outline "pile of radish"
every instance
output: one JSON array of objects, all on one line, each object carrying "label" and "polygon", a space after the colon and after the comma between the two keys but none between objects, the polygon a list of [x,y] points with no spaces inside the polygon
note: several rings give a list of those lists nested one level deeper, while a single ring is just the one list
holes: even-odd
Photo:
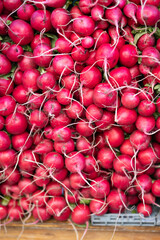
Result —
[{"label": "pile of radish", "polygon": [[35,222],[42,222],[52,218],[62,222],[68,220],[75,224],[87,224],[92,214],[101,215],[108,213],[121,213],[128,209],[132,211],[134,205],[137,212],[143,217],[151,216],[153,204],[158,206],[157,200],[160,195],[160,28],[160,0],[81,0],[77,1],[55,0],[0,0],[0,218],[2,226],[14,220],[21,220],[25,226],[33,215]]}]

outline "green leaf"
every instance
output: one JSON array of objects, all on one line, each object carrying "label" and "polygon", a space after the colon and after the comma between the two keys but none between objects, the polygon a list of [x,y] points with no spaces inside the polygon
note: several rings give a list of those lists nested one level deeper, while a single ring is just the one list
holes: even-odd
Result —
[{"label": "green leaf", "polygon": [[135,210],[133,210],[130,212],[134,214],[138,212],[134,209]]},{"label": "green leaf", "polygon": [[83,198],[81,198],[80,203],[83,204],[88,205],[90,202],[90,200]]},{"label": "green leaf", "polygon": [[52,39],[56,39],[54,38],[58,39],[57,36],[51,33],[44,33],[44,35]]},{"label": "green leaf", "polygon": [[154,88],[155,90],[160,89],[160,84],[158,84],[154,86]]},{"label": "green leaf", "polygon": [[4,196],[4,197],[1,202],[1,203],[3,206],[7,206],[11,198],[8,196]]},{"label": "green leaf", "polygon": [[141,64],[142,60],[143,59],[139,57],[138,60],[138,64]]},{"label": "green leaf", "polygon": [[6,22],[8,26],[13,22],[9,20],[6,21],[8,22]]},{"label": "green leaf", "polygon": [[32,48],[28,45],[25,45],[21,48],[23,48],[23,50],[30,52],[32,52]]},{"label": "green leaf", "polygon": [[0,41],[3,40],[3,39],[0,35]]}]

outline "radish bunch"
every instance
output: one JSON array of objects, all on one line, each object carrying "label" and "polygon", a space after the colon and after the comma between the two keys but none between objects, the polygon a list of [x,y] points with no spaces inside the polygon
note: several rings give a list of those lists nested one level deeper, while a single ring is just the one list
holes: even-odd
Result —
[{"label": "radish bunch", "polygon": [[160,37],[159,24],[160,20],[159,1],[121,0],[81,0],[72,2],[64,0],[30,0],[26,1],[18,0],[0,0],[0,169],[0,220],[4,220],[1,226],[15,220],[24,219],[24,225],[31,215],[35,218],[35,223],[53,218],[60,221],[65,221],[70,218],[76,224],[84,224],[89,221],[91,214],[102,215],[108,212],[113,213],[121,213],[135,205],[138,213],[146,217],[152,213],[152,206],[157,204],[156,200],[160,195],[160,173],[159,169],[160,155]]}]

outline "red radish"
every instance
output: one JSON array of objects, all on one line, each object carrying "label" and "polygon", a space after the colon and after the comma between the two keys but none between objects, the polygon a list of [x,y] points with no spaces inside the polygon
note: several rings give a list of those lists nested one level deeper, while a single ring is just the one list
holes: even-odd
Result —
[{"label": "red radish", "polygon": [[42,10],[36,10],[36,12],[35,10],[31,16],[30,21],[32,28],[40,32],[44,29],[45,29],[45,32],[49,32],[47,31],[51,30],[51,14],[47,9],[46,11]]},{"label": "red radish", "polygon": [[74,74],[73,74],[63,77],[62,82],[61,82],[64,87],[72,91],[77,90],[79,87],[79,81],[78,77]]},{"label": "red radish", "polygon": [[125,190],[129,187],[130,183],[130,179],[126,176],[121,176],[123,175],[118,174],[115,172],[114,171],[111,177],[111,180],[112,184],[115,188],[120,189],[124,191]]},{"label": "red radish", "polygon": [[45,194],[47,193],[40,191],[42,190],[38,190],[34,192],[30,199],[32,203],[33,202],[35,205],[35,206],[39,207],[43,207],[47,204],[46,203],[49,199],[49,197]]},{"label": "red radish", "polygon": [[69,141],[65,142],[54,142],[54,145],[55,151],[61,154],[67,154],[73,152],[75,149],[75,145],[73,140],[71,138]]},{"label": "red radish", "polygon": [[24,150],[30,149],[31,145],[32,147],[33,141],[33,140],[31,136],[30,137],[28,132],[25,132],[21,134],[17,134],[13,136],[12,137],[12,145],[15,150],[18,151],[23,149]]},{"label": "red radish", "polygon": [[91,10],[91,14],[92,18],[94,21],[98,21],[102,19],[104,14],[104,10],[102,6],[99,5],[95,5]]},{"label": "red radish", "polygon": [[68,55],[58,55],[56,56],[55,56],[53,60],[52,65],[55,71],[58,75],[62,75],[65,76],[70,74],[74,68],[74,63],[72,58]]},{"label": "red radish", "polygon": [[71,8],[70,13],[73,19],[78,17],[81,16],[82,16],[82,12],[80,11],[79,7],[75,5],[76,6],[74,6]]},{"label": "red radish", "polygon": [[80,77],[80,81],[82,85],[83,86],[88,88],[92,88],[96,87],[96,85],[100,83],[102,79],[102,75],[99,69],[93,66],[94,67],[90,66],[88,66],[84,68],[81,73]]},{"label": "red radish", "polygon": [[141,174],[143,175],[137,176],[137,178],[134,184],[135,184],[135,187],[137,191],[138,192],[142,193],[142,196],[144,192],[146,193],[150,192],[150,191],[152,187],[152,179],[148,176],[150,175],[145,174]]},{"label": "red radish", "polygon": [[54,2],[51,0],[47,0],[46,5],[50,7],[56,8],[60,8],[64,6],[66,2],[66,0],[59,0],[61,1],[57,0],[54,0]]},{"label": "red radish", "polygon": [[48,139],[45,139],[43,140],[35,147],[34,152],[38,154],[46,154],[52,151],[53,151],[53,142]]},{"label": "red radish", "polygon": [[37,45],[44,43],[50,46],[51,48],[51,42],[50,38],[49,38],[46,36],[45,35],[41,36],[40,34],[36,34],[34,37],[34,38],[30,45],[31,45],[32,50],[34,50]]},{"label": "red radish", "polygon": [[116,66],[117,63],[119,58],[119,51],[108,43],[105,43],[101,45],[100,46],[97,50],[96,53],[96,58],[98,66],[104,69],[104,70],[108,68],[110,69]]},{"label": "red radish", "polygon": [[20,19],[18,19],[14,20],[10,25],[10,29],[9,27],[8,34],[10,38],[11,38],[13,42],[22,46],[22,45],[26,45],[30,43],[33,40],[34,36],[33,30],[30,24],[26,22],[25,21]]},{"label": "red radish", "polygon": [[121,99],[122,105],[126,108],[133,109],[137,107],[139,105],[140,101],[139,96],[131,92],[126,92],[122,95]]},{"label": "red radish", "polygon": [[85,165],[85,159],[84,155],[78,152],[74,151],[75,152],[71,152],[68,156],[68,157],[65,158],[65,163],[66,167],[70,172],[75,173],[79,173],[84,169]]},{"label": "red radish", "polygon": [[105,198],[107,195],[108,197],[108,195],[110,191],[110,186],[109,182],[101,177],[97,177],[99,178],[94,179],[93,183],[91,183],[90,192],[91,196],[95,198],[102,199],[100,198]]},{"label": "red radish", "polygon": [[123,143],[124,139],[124,134],[121,128],[119,127],[114,127],[116,126],[112,127],[108,130],[104,131],[104,137],[107,144],[108,145],[112,147],[118,147]]},{"label": "red radish", "polygon": [[3,116],[0,115],[0,129],[1,131],[4,127],[5,120]]},{"label": "red radish", "polygon": [[124,8],[123,11],[124,13],[127,17],[133,19],[137,24],[137,20],[135,14],[136,16],[137,6],[136,5],[132,3],[128,3]]},{"label": "red radish", "polygon": [[48,44],[42,43],[43,44],[38,44],[33,51],[34,61],[36,64],[37,65],[41,67],[49,67],[49,66],[51,62],[52,58],[51,53],[52,55],[52,50],[50,46]]},{"label": "red radish", "polygon": [[55,117],[59,116],[61,110],[61,106],[59,102],[57,100],[51,99],[47,101],[44,103],[43,109],[44,113],[50,117]]},{"label": "red radish", "polygon": [[18,85],[22,84],[22,78],[23,72],[21,70],[17,70],[15,73],[14,78],[14,82],[17,86]]},{"label": "red radish", "polygon": [[4,8],[10,12],[14,11],[15,10],[20,7],[21,3],[22,5],[21,0],[13,0],[15,1],[9,0],[4,0],[3,2]]},{"label": "red radish", "polygon": [[94,152],[94,147],[93,147],[91,142],[85,137],[82,136],[78,138],[76,142],[76,147],[78,151],[83,152],[83,154],[87,154],[92,155]]},{"label": "red radish", "polygon": [[102,108],[106,108],[104,107],[109,106],[111,105],[115,102],[117,93],[116,94],[116,90],[115,92],[108,83],[99,83],[99,85],[98,83],[94,89],[93,96],[93,101],[96,106]]},{"label": "red radish", "polygon": [[128,206],[131,206],[135,205],[139,202],[139,198],[135,195],[131,196],[132,195],[128,195],[127,198],[127,202]]},{"label": "red radish", "polygon": [[150,216],[152,212],[152,208],[151,205],[140,203],[137,205],[137,212],[145,217],[149,217]]},{"label": "red radish", "polygon": [[156,108],[155,104],[148,100],[145,100],[141,101],[138,107],[138,113],[143,116],[148,117],[148,116],[152,116],[156,110]]},{"label": "red radish", "polygon": [[82,47],[87,48],[91,48],[94,44],[94,38],[91,37],[91,36],[87,36],[83,38],[81,42],[82,43]]},{"label": "red radish", "polygon": [[145,6],[141,7],[143,6],[138,6],[137,12],[136,13],[137,19],[139,24],[144,25],[150,26],[154,26],[159,19],[159,12],[157,7],[149,4],[145,4]]},{"label": "red radish", "polygon": [[36,171],[34,175],[34,181],[37,186],[42,187],[46,187],[47,185],[50,181],[49,175],[45,167],[41,166],[39,167],[38,168],[37,166]]},{"label": "red radish", "polygon": [[126,67],[132,67],[137,63],[138,59],[137,55],[137,51],[136,47],[132,45],[127,44],[123,46],[122,47],[120,50],[120,58],[119,56],[120,63]]},{"label": "red radish", "polygon": [[7,179],[6,184],[7,182],[10,186],[13,185],[14,185],[19,182],[19,181],[21,177],[19,170],[15,169],[12,167],[8,168],[5,170],[5,178]]},{"label": "red radish", "polygon": [[18,186],[20,189],[20,193],[21,195],[28,194],[32,194],[37,190],[37,186],[35,184],[32,179],[28,178],[24,178],[22,179],[18,182]]},{"label": "red radish", "polygon": [[142,51],[147,47],[153,46],[152,47],[155,45],[155,37],[154,36],[147,33],[143,35],[139,38],[139,39],[137,43],[137,45],[140,51]]},{"label": "red radish", "polygon": [[76,131],[81,135],[85,137],[87,137],[92,136],[92,135],[94,131],[94,126],[85,119],[80,120],[78,123],[77,121],[76,127]]},{"label": "red radish", "polygon": [[92,104],[93,102],[93,93],[94,93],[93,89],[82,87],[82,90],[80,94],[80,100],[82,104],[86,107]]},{"label": "red radish", "polygon": [[15,207],[10,207],[8,210],[8,215],[11,220],[19,221],[21,219],[23,212],[22,214],[22,210],[20,206],[13,206]]},{"label": "red radish", "polygon": [[88,206],[87,205],[79,204],[74,208],[74,209],[71,215],[71,218],[74,223],[79,224],[84,224],[89,220],[90,216],[90,211]]},{"label": "red radish", "polygon": [[52,73],[48,72],[47,72],[45,73],[44,73],[39,76],[38,75],[37,81],[37,85],[40,89],[45,90],[47,90],[54,87],[56,82],[56,78],[55,77]]},{"label": "red radish", "polygon": [[136,130],[131,134],[129,139],[132,146],[138,150],[144,150],[149,146],[151,139],[151,137],[142,132],[138,130]]},{"label": "red radish", "polygon": [[31,17],[31,16],[35,10],[35,7],[31,4],[24,4],[22,5],[18,8],[17,13],[18,18],[23,19],[21,20],[29,21]]},{"label": "red radish", "polygon": [[59,170],[63,168],[64,166],[64,160],[61,154],[60,154],[56,152],[50,152],[46,154],[44,158],[43,163],[46,167],[52,170],[52,169],[55,170]]},{"label": "red radish", "polygon": [[38,78],[40,74],[38,70],[36,69],[28,69],[30,70],[25,70],[22,77],[22,83],[25,88],[29,93],[31,91],[36,92],[38,89],[37,82],[37,78]]},{"label": "red radish", "polygon": [[46,126],[48,122],[48,119],[44,112],[40,111],[36,109],[37,110],[33,110],[30,115],[29,120],[30,124],[35,127],[42,128]]},{"label": "red radish", "polygon": [[61,196],[63,192],[62,186],[58,183],[56,182],[49,182],[51,183],[47,184],[46,189],[47,194],[53,196]]},{"label": "red radish", "polygon": [[110,71],[110,73],[109,80],[111,84],[115,87],[121,86],[130,85],[131,81],[131,75],[129,69],[125,67],[120,67],[115,69],[114,69]]},{"label": "red radish", "polygon": [[60,127],[66,126],[71,123],[71,119],[67,116],[65,112],[61,111],[61,112],[58,116],[53,118],[50,120],[50,124],[52,128],[62,126]]},{"label": "red radish", "polygon": [[57,142],[68,142],[66,141],[70,140],[71,136],[71,132],[70,128],[66,127],[56,127],[53,129],[52,140],[53,140]]},{"label": "red radish", "polygon": [[152,185],[152,192],[154,196],[159,197],[160,196],[160,192],[159,188],[160,184],[160,179],[158,179],[154,181]]},{"label": "red radish", "polygon": [[63,211],[67,205],[65,200],[64,197],[60,196],[55,196],[47,202],[47,212],[51,215],[56,216],[60,216]]},{"label": "red radish", "polygon": [[150,46],[151,47],[146,47],[142,52],[142,64],[143,64],[149,67],[157,67],[158,65],[159,60],[160,62],[160,55],[159,51],[155,48]]},{"label": "red radish", "polygon": [[69,177],[70,185],[73,189],[77,190],[82,188],[86,183],[87,182],[83,179],[86,179],[86,176],[83,172],[82,176],[83,174],[83,178],[77,173],[71,173]]},{"label": "red radish", "polygon": [[16,152],[12,149],[7,149],[9,150],[1,151],[0,152],[0,166],[4,168],[6,168],[11,167],[15,165],[17,160],[16,157]]},{"label": "red radish", "polygon": [[111,169],[113,166],[113,161],[115,157],[115,156],[111,150],[110,148],[106,147],[102,148],[98,151],[97,157],[98,162],[99,161],[101,166],[106,169]]},{"label": "red radish", "polygon": [[120,152],[125,155],[128,155],[132,157],[134,154],[134,150],[132,145],[129,139],[125,139],[123,143],[121,144],[120,148]]},{"label": "red radish", "polygon": [[2,220],[6,218],[8,214],[8,210],[7,206],[4,206],[0,204],[0,220]]},{"label": "red radish", "polygon": [[92,36],[93,36],[95,43],[95,47],[93,48],[98,48],[99,46],[105,43],[109,43],[110,42],[110,38],[107,32],[102,30],[103,29],[99,29],[95,30]]},{"label": "red radish", "polygon": [[77,101],[72,101],[71,104],[70,104],[66,106],[65,111],[68,117],[72,119],[77,119],[82,116],[83,108],[81,104]]},{"label": "red radish", "polygon": [[65,9],[61,8],[56,8],[58,9],[54,9],[52,12],[51,17],[51,22],[52,26],[56,29],[66,29],[71,19],[70,13]]},{"label": "red radish", "polygon": [[155,120],[154,116],[145,117],[140,115],[137,117],[136,123],[135,123],[138,130],[144,132],[146,134],[150,132],[154,129],[155,125]]},{"label": "red radish", "polygon": [[84,48],[80,45],[75,47],[74,47],[71,52],[71,55],[74,61],[84,62],[88,58],[89,54],[88,50]]},{"label": "red radish", "polygon": [[121,209],[123,209],[127,203],[127,198],[124,192],[118,189],[119,190],[114,189],[112,190],[111,190],[107,198],[107,201],[109,208],[113,208],[112,209],[121,211]]},{"label": "red radish", "polygon": [[98,130],[104,131],[105,130],[111,126],[113,123],[114,125],[114,113],[110,112],[104,110],[103,113],[102,118],[100,120],[96,121],[95,122],[96,127],[97,125]]},{"label": "red radish", "polygon": [[14,134],[21,134],[26,130],[27,126],[27,120],[25,116],[20,113],[16,112],[16,113],[11,114],[7,116],[5,124],[6,124],[6,130],[9,132],[7,133]]},{"label": "red radish", "polygon": [[73,30],[77,33],[84,37],[87,36],[91,35],[94,32],[95,24],[91,17],[83,15],[84,16],[81,16],[77,18],[73,21]]},{"label": "red radish", "polygon": [[49,220],[51,217],[51,215],[47,212],[46,207],[42,207],[36,206],[35,208],[34,206],[33,212],[32,210],[33,216],[34,218],[39,220],[43,222]]},{"label": "red radish", "polygon": [[120,155],[114,159],[113,163],[113,167],[117,173],[122,175],[125,176],[127,172],[131,172],[133,171],[132,158],[128,155]]},{"label": "red radish", "polygon": [[23,48],[20,46],[16,46],[18,45],[14,44],[10,46],[7,51],[7,57],[10,61],[15,62],[19,62],[21,60],[23,53]]},{"label": "red radish", "polygon": [[0,113],[2,116],[6,116],[9,115],[14,112],[14,111],[16,104],[15,99],[14,101],[13,97],[8,95],[9,96],[4,96],[0,98]]},{"label": "red radish", "polygon": [[138,158],[141,164],[145,166],[152,165],[155,163],[156,163],[157,159],[156,153],[155,152],[153,148],[151,147],[147,147],[149,148],[145,148],[145,150],[140,150],[138,154]]},{"label": "red radish", "polygon": [[23,151],[20,155],[18,164],[20,169],[23,171],[29,172],[33,172],[35,170],[39,163],[40,159],[38,155],[33,153],[32,150],[27,150]]},{"label": "red radish", "polygon": [[0,75],[4,75],[8,74],[11,70],[11,63],[7,57],[5,55],[1,54],[0,55]]},{"label": "red radish", "polygon": [[84,172],[89,173],[94,171],[96,167],[97,163],[95,158],[90,155],[86,155],[88,156],[85,156],[85,166],[83,170]]},{"label": "red radish", "polygon": [[21,71],[23,71],[36,68],[37,66],[33,57],[33,53],[31,52],[24,52],[23,56],[19,62],[18,61],[18,65]]},{"label": "red radish", "polygon": [[63,105],[67,105],[71,103],[72,96],[70,90],[66,88],[64,88],[60,90],[57,94],[57,99],[59,103]]},{"label": "red radish", "polygon": [[101,199],[94,199],[96,198],[92,199],[89,205],[89,207],[90,211],[96,215],[97,216],[101,216],[107,213],[108,209],[107,203],[103,200]]},{"label": "red radish", "polygon": [[117,117],[116,122],[121,125],[130,125],[134,123],[137,119],[137,114],[135,110],[133,109],[128,109],[124,107],[120,107],[117,111]]}]

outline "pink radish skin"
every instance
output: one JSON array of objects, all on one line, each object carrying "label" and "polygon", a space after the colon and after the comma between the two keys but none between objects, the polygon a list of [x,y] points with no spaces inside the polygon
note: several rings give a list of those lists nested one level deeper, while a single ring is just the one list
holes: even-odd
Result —
[{"label": "pink radish skin", "polygon": [[132,157],[134,154],[133,146],[132,145],[129,139],[125,139],[123,143],[121,144],[120,148],[120,152],[125,155],[128,155]]},{"label": "pink radish skin", "polygon": [[137,41],[137,45],[140,51],[142,51],[146,48],[149,47],[153,47],[155,44],[155,38],[154,36],[147,33],[145,34],[139,38],[138,43]]},{"label": "pink radish skin", "polygon": [[107,169],[111,169],[113,166],[113,161],[115,157],[115,156],[111,150],[111,149],[107,147],[105,147],[101,148],[98,152],[97,156],[97,160],[100,161],[100,165],[104,168]]},{"label": "pink radish skin", "polygon": [[43,140],[35,147],[34,152],[38,154],[46,154],[52,151],[53,151],[53,142],[48,139],[45,139]]},{"label": "pink radish skin", "polygon": [[38,155],[33,153],[32,150],[26,150],[22,152],[19,158],[19,168],[23,171],[29,172],[29,173],[34,171],[36,168],[40,160],[39,156]]},{"label": "pink radish skin", "polygon": [[95,122],[96,127],[97,125],[98,130],[103,131],[105,130],[113,124],[114,124],[114,113],[107,111],[104,110],[103,113],[102,118],[100,120],[96,121]]},{"label": "pink radish skin", "polygon": [[22,134],[26,130],[28,123],[27,125],[27,120],[25,116],[20,113],[16,112],[16,113],[11,114],[7,116],[5,124],[6,124],[6,129],[8,133],[13,134]]},{"label": "pink radish skin", "polygon": [[130,183],[130,179],[126,176],[121,176],[123,175],[117,174],[115,171],[112,175],[111,180],[113,187],[118,188],[116,189],[120,189],[124,191],[125,190],[129,187]]},{"label": "pink radish skin", "polygon": [[38,220],[43,222],[49,220],[51,217],[51,215],[47,212],[46,207],[38,207],[40,206],[34,208],[32,214],[33,212],[33,217]]},{"label": "pink radish skin", "polygon": [[157,161],[157,157],[155,152],[154,149],[153,149],[150,147],[149,147],[144,150],[139,151],[138,156],[138,158],[141,164],[145,166],[147,166],[151,164],[151,165],[156,163]]},{"label": "pink radish skin", "polygon": [[124,107],[120,107],[117,111],[117,123],[121,125],[130,125],[136,122],[137,118],[137,114],[135,110],[133,109],[128,109]]},{"label": "pink radish skin", "polygon": [[33,180],[29,178],[25,178],[21,179],[18,183],[18,187],[20,188],[20,191],[21,195],[28,194],[32,194],[37,190],[37,186],[36,186],[34,182],[33,184]]},{"label": "pink radish skin", "polygon": [[[121,128],[117,127],[112,127],[108,130],[104,131],[104,137],[107,144],[108,145],[112,146],[113,147],[118,147],[123,143],[124,139],[124,134]],[[108,143],[109,141],[109,145]]]},{"label": "pink radish skin", "polygon": [[73,21],[73,30],[77,33],[84,37],[87,36],[92,35],[92,32],[93,34],[95,28],[95,24],[91,17],[83,15],[79,17]]},{"label": "pink radish skin", "polygon": [[131,84],[131,75],[129,69],[125,67],[120,67],[115,69],[114,69],[110,71],[109,81],[112,85],[112,86],[116,87],[121,86],[126,86]]},{"label": "pink radish skin", "polygon": [[54,9],[52,12],[51,17],[51,22],[52,26],[56,29],[66,29],[68,24],[69,24],[69,22],[71,19],[70,13],[65,9],[61,8],[56,8],[58,9]]},{"label": "pink radish skin", "polygon": [[7,207],[0,204],[0,220],[2,220],[6,218],[8,214],[8,210]]},{"label": "pink radish skin", "polygon": [[74,151],[75,152],[71,152],[68,156],[68,157],[65,158],[65,163],[66,167],[68,170],[69,171],[73,173],[79,173],[84,169],[85,165],[85,159],[84,155],[78,152]]},{"label": "pink radish skin", "polygon": [[18,10],[17,9],[17,14],[18,18],[19,18],[25,21],[29,21],[31,17],[31,16],[35,10],[35,7],[31,4],[25,4],[21,6],[20,6]]},{"label": "pink radish skin", "polygon": [[83,170],[85,173],[90,173],[94,171],[96,167],[96,163],[97,165],[95,158],[90,155],[86,155],[88,156],[85,156],[85,166]]},{"label": "pink radish skin", "polygon": [[137,12],[136,13],[137,19],[139,24],[144,25],[146,24],[148,26],[154,26],[159,19],[159,12],[157,7],[149,4],[145,4],[145,5],[142,9],[142,6],[138,6]]},{"label": "pink radish skin", "polygon": [[93,132],[94,132],[94,128],[92,124],[85,119],[81,120],[76,124],[76,131],[81,135],[85,137],[89,137],[92,136]]},{"label": "pink radish skin", "polygon": [[25,150],[30,149],[30,147],[31,147],[33,143],[33,139],[31,135],[30,137],[28,132],[25,132],[21,134],[17,134],[13,136],[12,137],[12,145],[15,150],[18,151],[22,149]]},{"label": "pink radish skin", "polygon": [[76,146],[77,150],[81,152],[81,150],[84,155],[88,154],[89,155],[93,155],[93,154],[95,150],[92,146],[91,142],[85,137],[82,136],[78,138],[76,142]]},{"label": "pink radish skin", "polygon": [[127,202],[127,198],[124,192],[118,189],[119,190],[114,189],[113,191],[112,189],[107,198],[107,202],[109,207],[110,208],[114,210],[119,210],[119,212],[122,208],[123,209],[125,203],[126,206]]},{"label": "pink radish skin", "polygon": [[110,38],[107,32],[102,30],[103,29],[96,29],[92,35],[94,39],[96,48],[97,48],[101,45],[107,43],[111,42],[110,41]]},{"label": "pink radish skin", "polygon": [[135,123],[138,130],[144,132],[144,133],[148,133],[152,131],[154,129],[155,125],[155,118],[152,116],[146,117],[139,115],[137,118],[136,123]]},{"label": "pink radish skin", "polygon": [[1,151],[0,152],[0,166],[4,168],[6,168],[11,167],[15,165],[17,160],[16,157],[16,151],[12,149],[7,149],[9,150]]},{"label": "pink radish skin", "polygon": [[0,55],[0,75],[4,75],[8,74],[11,70],[11,63],[7,57],[5,55],[1,54]]},{"label": "pink radish skin", "polygon": [[86,183],[84,180],[85,178],[86,180],[86,175],[84,173],[82,174],[84,178],[83,180],[82,178],[78,173],[71,173],[71,175],[69,177],[70,184],[73,189],[77,190],[82,188]]},{"label": "pink radish skin", "polygon": [[33,57],[33,53],[31,52],[24,52],[24,54],[22,58],[18,63],[18,65],[21,71],[23,71],[31,69],[35,69],[37,66],[36,62],[35,64],[35,59]]},{"label": "pink radish skin", "polygon": [[33,51],[34,61],[36,64],[37,65],[41,67],[45,67],[45,68],[49,67],[49,66],[51,62],[52,58],[51,53],[52,55],[51,47],[48,45],[44,43],[40,43],[42,44],[38,44]]},{"label": "pink radish skin", "polygon": [[159,189],[160,183],[160,179],[158,179],[154,181],[152,185],[152,192],[154,196],[159,197],[160,197],[160,187]]},{"label": "pink radish skin", "polygon": [[116,172],[117,173],[122,175],[123,176],[127,175],[124,173],[127,172],[132,172],[133,170],[132,162],[132,158],[130,156],[126,155],[122,155],[118,156],[118,157],[114,159],[113,163],[113,167]]},{"label": "pink radish skin", "polygon": [[144,192],[147,193],[151,191],[152,185],[152,179],[148,176],[150,175],[145,174],[141,174],[143,175],[138,176],[134,184],[136,188],[137,192],[139,192],[143,194]]},{"label": "pink radish skin", "polygon": [[133,93],[131,92],[127,92],[123,94],[121,98],[122,105],[126,108],[130,109],[134,109],[135,108],[139,105],[140,101],[139,97]]},{"label": "pink radish skin", "polygon": [[75,145],[73,139],[68,140],[70,141],[64,142],[54,142],[54,147],[55,151],[61,154],[68,154],[74,151],[75,149]]},{"label": "pink radish skin", "polygon": [[37,83],[37,79],[40,75],[39,71],[36,69],[31,69],[24,71],[22,78],[22,84],[27,91],[29,92],[31,91],[36,92],[38,89]]},{"label": "pink radish skin", "polygon": [[61,170],[64,166],[64,160],[62,155],[56,152],[50,152],[46,155],[45,156],[43,162],[44,165],[48,168],[57,170]]},{"label": "pink radish skin", "polygon": [[134,66],[137,62],[138,61],[137,54],[138,56],[137,50],[135,46],[126,44],[127,45],[122,46],[121,50],[120,48],[120,53],[119,57],[120,55],[119,59],[120,63],[126,67],[130,67],[129,68]]},{"label": "pink radish skin", "polygon": [[45,32],[46,32],[50,31],[52,26],[51,23],[51,14],[47,9],[44,13],[44,10],[36,10],[36,12],[35,10],[31,16],[30,21],[30,25],[31,23],[32,28],[40,32],[45,28]]},{"label": "pink radish skin", "polygon": [[84,68],[81,73],[80,77],[80,81],[83,86],[89,88],[93,88],[100,83],[102,79],[102,75],[99,69],[95,67],[88,66]]},{"label": "pink radish skin", "polygon": [[4,117],[0,115],[0,130],[3,130],[5,121]]}]

